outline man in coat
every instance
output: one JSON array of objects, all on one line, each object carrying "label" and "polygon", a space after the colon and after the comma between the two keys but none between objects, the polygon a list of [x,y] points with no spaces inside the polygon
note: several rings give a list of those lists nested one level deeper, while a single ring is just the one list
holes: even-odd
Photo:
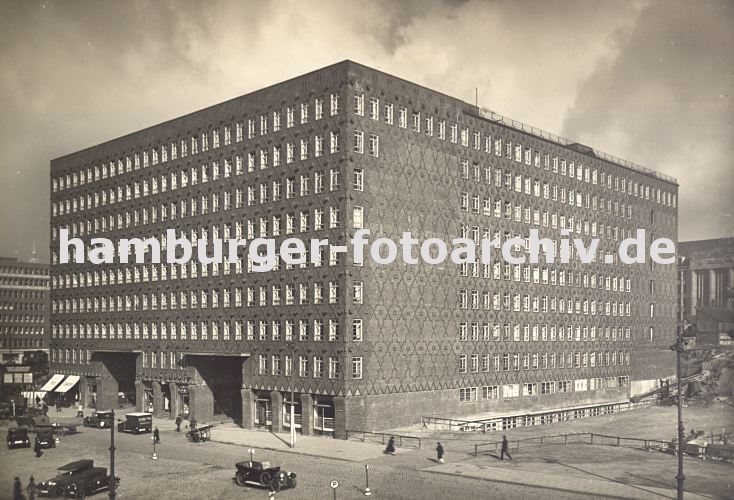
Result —
[{"label": "man in coat", "polygon": [[182,421],[181,415],[180,414],[176,417],[175,421],[176,427],[176,432],[180,432],[180,428]]},{"label": "man in coat", "polygon": [[506,436],[507,435],[503,435],[501,445],[501,455],[500,459],[503,460],[505,454],[508,456],[509,460],[513,460],[509,452],[508,447],[508,442]]},{"label": "man in coat", "polygon": [[438,462],[443,464],[444,462],[445,464],[443,457],[444,453],[444,449],[440,442],[438,442],[437,445],[436,449]]}]

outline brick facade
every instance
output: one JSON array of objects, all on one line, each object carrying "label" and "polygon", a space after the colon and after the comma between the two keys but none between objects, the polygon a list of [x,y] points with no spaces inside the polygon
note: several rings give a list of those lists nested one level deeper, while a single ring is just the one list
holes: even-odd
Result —
[{"label": "brick facade", "polygon": [[[549,139],[507,124],[462,101],[348,61],[52,161],[52,272],[54,305],[52,359],[57,371],[101,376],[108,370],[115,378],[187,388],[190,411],[200,422],[224,412],[249,429],[267,417],[275,431],[283,428],[284,396],[289,397],[292,382],[301,403],[303,434],[322,433],[343,437],[349,429],[378,429],[416,422],[423,415],[469,415],[484,411],[511,411],[620,400],[636,375],[637,354],[665,351],[675,331],[675,268],[670,266],[568,263],[537,268],[464,268],[456,265],[354,264],[325,255],[321,266],[285,267],[266,273],[247,272],[247,264],[209,266],[122,265],[58,264],[59,227],[70,227],[75,238],[159,237],[168,226],[198,238],[272,235],[328,238],[331,244],[343,243],[354,234],[358,209],[371,236],[398,239],[404,230],[419,239],[494,236],[525,236],[534,227],[545,237],[558,239],[559,226],[573,227],[579,234],[602,233],[602,250],[610,250],[638,227],[677,240],[677,185],[674,181],[575,144]],[[93,354],[108,351],[130,353],[117,371],[109,369],[116,356]],[[294,354],[295,378],[288,373],[289,357]],[[660,364],[661,376],[673,365]]]}]

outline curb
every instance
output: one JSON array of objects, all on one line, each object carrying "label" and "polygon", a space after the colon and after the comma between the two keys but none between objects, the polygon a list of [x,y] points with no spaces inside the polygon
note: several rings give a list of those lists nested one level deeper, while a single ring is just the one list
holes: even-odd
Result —
[{"label": "curb", "polygon": [[212,439],[209,441],[241,447],[247,447],[262,450],[295,454],[308,457],[322,458],[327,459],[353,463],[360,463],[362,460],[351,459],[342,457],[328,456],[321,454],[309,453],[298,451],[294,451],[290,449],[284,449],[238,443],[216,439]]}]

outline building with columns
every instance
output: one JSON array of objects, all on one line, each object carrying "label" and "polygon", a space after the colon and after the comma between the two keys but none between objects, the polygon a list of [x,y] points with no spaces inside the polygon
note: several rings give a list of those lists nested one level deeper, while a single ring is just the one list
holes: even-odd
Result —
[{"label": "building with columns", "polygon": [[[93,393],[99,408],[114,406],[119,392],[160,416],[175,416],[186,405],[199,422],[225,417],[249,427],[287,428],[291,390],[295,391],[296,425],[300,432],[345,437],[348,429],[380,430],[415,423],[424,415],[462,416],[488,412],[524,412],[615,403],[675,371],[669,345],[676,331],[675,267],[647,264],[621,265],[614,256],[619,242],[643,227],[650,238],[664,236],[677,240],[677,184],[675,179],[351,61],[346,61],[51,161],[52,361],[54,373],[79,377],[87,403]],[[272,272],[258,273],[244,254],[235,263],[60,264],[59,229],[88,243],[93,238],[158,238],[164,247],[167,227],[194,241],[221,238],[292,237],[329,239],[331,244],[345,244],[359,227],[371,229],[371,241],[383,236],[398,241],[405,230],[418,239],[527,237],[532,227],[557,244],[563,228],[576,237],[600,239],[599,251],[613,256],[590,264],[511,265],[507,263],[460,265],[355,264],[335,251],[322,251],[317,264],[279,265]]]},{"label": "building with columns", "polygon": [[717,338],[719,334],[726,334],[734,322],[734,237],[714,239],[680,242],[677,249],[678,255],[678,288],[679,292],[678,309],[678,321],[696,325],[697,334],[714,334],[713,339]]}]

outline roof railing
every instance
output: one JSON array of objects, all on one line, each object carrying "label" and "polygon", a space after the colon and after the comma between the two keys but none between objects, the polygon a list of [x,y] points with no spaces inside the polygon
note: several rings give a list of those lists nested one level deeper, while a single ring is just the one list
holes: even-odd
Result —
[{"label": "roof railing", "polygon": [[[476,108],[478,113],[479,117],[496,122],[555,143],[565,147],[578,143],[562,137],[505,116],[485,108]],[[594,148],[590,148],[596,157],[641,173],[655,177],[665,181],[677,184],[677,179],[671,176],[637,164]]]}]

